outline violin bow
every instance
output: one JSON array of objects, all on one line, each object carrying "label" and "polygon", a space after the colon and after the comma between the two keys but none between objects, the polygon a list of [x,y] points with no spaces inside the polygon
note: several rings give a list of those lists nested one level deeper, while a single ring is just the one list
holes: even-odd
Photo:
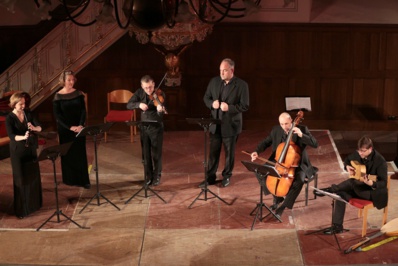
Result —
[{"label": "violin bow", "polygon": [[167,72],[166,72],[159,84],[157,88],[156,87],[155,92],[157,91],[163,82],[167,75]]},{"label": "violin bow", "polygon": [[[161,80],[157,88],[155,89],[153,94],[157,95],[157,92],[161,85],[165,79],[167,75],[167,71]],[[163,106],[164,113],[167,114],[168,114],[168,113],[164,105],[157,99],[158,103],[162,106]],[[156,95],[155,97],[157,97]]]}]

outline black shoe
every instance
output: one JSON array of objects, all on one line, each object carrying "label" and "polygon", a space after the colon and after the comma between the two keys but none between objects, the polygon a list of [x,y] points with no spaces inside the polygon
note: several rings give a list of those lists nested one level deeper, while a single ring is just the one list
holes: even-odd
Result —
[{"label": "black shoe", "polygon": [[90,189],[91,188],[91,184],[86,184],[82,187],[84,187],[84,189]]},{"label": "black shoe", "polygon": [[344,231],[343,225],[339,224],[333,224],[332,226],[324,230],[323,233],[327,235],[338,234],[343,233]]},{"label": "black shoe", "polygon": [[280,221],[282,222],[282,221],[281,217],[285,208],[284,206],[280,206],[280,207],[276,209],[275,214],[276,218]]},{"label": "black shoe", "polygon": [[[212,185],[213,185],[217,182],[215,180],[213,181],[214,180],[209,180],[208,182],[207,180],[207,186]],[[206,184],[206,181],[204,181],[199,184],[199,188],[204,188]]]},{"label": "black shoe", "polygon": [[284,206],[281,206],[275,210],[275,214],[279,216],[280,217],[281,217],[285,208]]},{"label": "black shoe", "polygon": [[[326,195],[314,189],[313,192],[315,196],[322,197]],[[320,190],[330,193],[334,193],[331,191],[331,187],[326,187],[328,188],[321,188]]]},{"label": "black shoe", "polygon": [[222,183],[222,187],[226,187],[229,186],[230,182],[230,178],[223,178]]},{"label": "black shoe", "polygon": [[284,198],[282,197],[277,197],[275,196],[273,200],[273,205],[271,205],[271,210],[275,210],[279,207],[277,206],[284,201]]},{"label": "black shoe", "polygon": [[156,178],[158,179],[155,179],[152,183],[153,186],[157,186],[160,185],[160,178]]}]

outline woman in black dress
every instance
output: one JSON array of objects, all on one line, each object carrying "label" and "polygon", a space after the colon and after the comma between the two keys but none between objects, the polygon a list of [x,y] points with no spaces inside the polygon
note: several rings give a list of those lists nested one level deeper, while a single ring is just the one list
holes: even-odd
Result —
[{"label": "woman in black dress", "polygon": [[29,132],[40,132],[42,129],[36,118],[28,111],[24,111],[25,105],[25,92],[15,92],[10,99],[10,106],[14,110],[7,115],[6,124],[7,133],[10,139],[10,153],[13,175],[14,199],[14,212],[17,217],[23,218],[42,207],[42,191],[39,164],[36,160],[37,156],[38,138]]},{"label": "woman in black dress", "polygon": [[56,119],[59,138],[59,143],[62,144],[70,142],[74,142],[73,143],[65,156],[61,156],[62,178],[64,184],[72,186],[80,186],[87,189],[90,188],[90,182],[88,172],[88,167],[86,149],[86,137],[75,137],[84,127],[86,119],[86,111],[83,91],[75,90],[74,86],[76,79],[72,71],[64,71],[60,77],[60,83],[63,87],[55,95],[53,102],[54,115]]}]

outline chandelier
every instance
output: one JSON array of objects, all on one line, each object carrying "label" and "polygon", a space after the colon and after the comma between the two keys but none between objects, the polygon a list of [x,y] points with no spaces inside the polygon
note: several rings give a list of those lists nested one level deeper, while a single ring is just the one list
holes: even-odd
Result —
[{"label": "chandelier", "polygon": [[150,43],[163,46],[167,50],[172,51],[180,48],[195,41],[203,41],[212,31],[213,25],[221,21],[226,18],[239,18],[248,14],[248,10],[259,9],[260,0],[226,0],[222,1],[216,0],[135,0],[125,0],[123,10],[129,22],[129,32],[131,36],[135,35],[138,42],[143,44]]},{"label": "chandelier", "polygon": [[[155,49],[165,55],[165,62],[169,74],[164,84],[177,87],[180,83],[180,74],[178,70],[179,55],[191,44],[196,41],[201,42],[211,33],[214,25],[226,19],[237,19],[259,11],[261,0],[33,0],[36,7],[34,14],[44,20],[70,21],[75,24],[82,27],[90,26],[97,22],[105,24],[116,23],[121,29],[125,29],[129,32],[130,36],[134,36],[139,43],[144,44],[150,43],[155,45]],[[83,22],[79,18],[88,8],[93,8],[99,14]],[[0,6],[6,7],[10,12],[14,12],[14,5],[17,0],[0,0]]]},{"label": "chandelier", "polygon": [[[56,17],[54,15],[73,22],[81,26],[88,26],[105,17],[112,17],[112,11],[115,10],[116,21],[121,28],[126,28],[131,24],[136,24],[153,29],[165,24],[171,28],[180,20],[188,20],[195,16],[205,23],[214,24],[220,22],[226,18],[240,18],[246,16],[252,12],[258,11],[260,6],[261,0],[33,0],[37,8],[38,13],[43,12],[42,17],[46,19]],[[94,3],[102,4],[102,10],[97,18],[88,23],[79,23],[77,19],[89,5]],[[18,0],[0,0],[0,5],[4,6],[11,12],[13,12],[14,3]],[[125,24],[121,23],[117,6],[122,3],[123,10],[128,20]],[[140,24],[144,21],[145,25]]]},{"label": "chandelier", "polygon": [[[259,10],[261,0],[32,0],[37,8],[32,12],[43,20],[47,20],[70,21],[79,26],[89,26],[97,22],[102,23],[117,23],[120,28],[128,30],[131,36],[135,34],[137,41],[144,44],[149,42],[158,45],[162,45],[168,50],[173,50],[179,47],[196,41],[200,41],[204,40],[206,36],[212,32],[212,26],[228,18],[232,19],[244,17]],[[98,9],[98,15],[87,22],[79,22],[79,16],[92,5]],[[0,0],[0,6],[4,6],[9,12],[14,12],[14,6],[17,0]]]}]

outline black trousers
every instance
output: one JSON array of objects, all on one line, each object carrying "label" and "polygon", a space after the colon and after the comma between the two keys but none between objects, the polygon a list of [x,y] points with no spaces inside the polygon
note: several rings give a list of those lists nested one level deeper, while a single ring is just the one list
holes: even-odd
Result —
[{"label": "black trousers", "polygon": [[[294,180],[288,192],[285,197],[283,202],[281,206],[283,206],[287,208],[292,209],[295,202],[298,196],[299,195],[304,184],[305,177],[305,173],[301,170],[296,170]],[[278,198],[275,195],[274,198]]]},{"label": "black trousers", "polygon": [[222,137],[220,133],[216,132],[215,134],[210,134],[210,148],[208,166],[206,179],[210,182],[214,182],[216,179],[216,174],[219,164],[222,145],[224,147],[225,159],[225,166],[222,172],[223,178],[229,178],[232,176],[232,172],[234,167],[235,155],[235,150],[236,144],[238,137],[238,135],[230,137]]},{"label": "black trousers", "polygon": [[154,180],[159,178],[160,179],[162,171],[162,157],[163,135],[163,127],[159,126],[141,126],[140,136],[142,149],[142,157],[145,169],[145,174],[148,180]]},{"label": "black trousers", "polygon": [[[367,200],[371,200],[371,194],[372,188],[366,184],[357,180],[351,178],[344,181],[337,185],[332,185],[331,189],[333,193],[337,194],[345,200],[348,201],[354,197],[363,199]],[[341,225],[343,224],[346,206],[346,203],[336,200],[333,212],[332,223]]]}]

